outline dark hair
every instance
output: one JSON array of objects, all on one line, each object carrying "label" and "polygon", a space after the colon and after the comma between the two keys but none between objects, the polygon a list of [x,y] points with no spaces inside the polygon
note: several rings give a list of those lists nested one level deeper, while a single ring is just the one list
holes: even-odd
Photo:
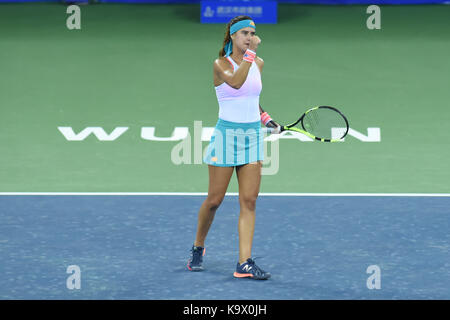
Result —
[{"label": "dark hair", "polygon": [[251,20],[253,19],[248,16],[242,15],[235,17],[232,19],[230,21],[226,26],[225,36],[224,39],[223,43],[222,48],[219,52],[219,57],[223,57],[226,53],[225,50],[225,46],[230,40],[231,42],[230,27],[235,23],[244,20]]}]

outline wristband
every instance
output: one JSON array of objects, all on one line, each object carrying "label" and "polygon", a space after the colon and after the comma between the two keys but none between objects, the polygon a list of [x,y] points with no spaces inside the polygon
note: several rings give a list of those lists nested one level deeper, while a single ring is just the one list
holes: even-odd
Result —
[{"label": "wristband", "polygon": [[256,52],[253,51],[249,49],[248,48],[244,54],[243,59],[244,60],[251,63],[253,62],[256,56]]},{"label": "wristband", "polygon": [[265,112],[261,114],[261,122],[265,125],[271,121],[272,121],[271,117],[269,116],[267,112]]}]

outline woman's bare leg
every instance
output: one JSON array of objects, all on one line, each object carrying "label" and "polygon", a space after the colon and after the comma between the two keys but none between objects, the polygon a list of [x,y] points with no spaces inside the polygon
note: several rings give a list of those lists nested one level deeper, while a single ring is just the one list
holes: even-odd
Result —
[{"label": "woman's bare leg", "polygon": [[208,196],[201,206],[199,211],[196,238],[194,244],[196,246],[204,247],[205,240],[215,215],[216,211],[220,205],[224,197],[234,170],[234,167],[221,167],[209,165],[209,179]]},{"label": "woman's bare leg", "polygon": [[239,186],[239,193],[240,213],[238,225],[239,239],[239,263],[241,264],[251,257],[252,244],[255,224],[255,214],[256,200],[259,193],[261,177],[261,169],[262,165],[260,161],[252,163],[237,167],[236,170]]}]

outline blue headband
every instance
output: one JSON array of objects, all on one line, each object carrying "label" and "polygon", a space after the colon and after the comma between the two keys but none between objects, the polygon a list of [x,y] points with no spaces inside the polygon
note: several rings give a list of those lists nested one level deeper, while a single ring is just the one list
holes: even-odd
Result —
[{"label": "blue headband", "polygon": [[[237,22],[230,27],[230,35],[234,34],[234,33],[243,28],[247,27],[251,27],[255,29],[256,31],[256,28],[255,23],[251,20],[244,20]],[[226,53],[225,57],[227,57],[231,54],[232,50],[232,42],[231,40],[225,45],[225,49],[224,47]]]}]

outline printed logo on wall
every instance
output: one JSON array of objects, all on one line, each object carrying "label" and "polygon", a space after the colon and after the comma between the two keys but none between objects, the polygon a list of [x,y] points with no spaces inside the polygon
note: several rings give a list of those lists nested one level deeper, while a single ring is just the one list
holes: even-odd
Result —
[{"label": "printed logo on wall", "polygon": [[239,1],[207,0],[205,1],[201,1],[201,23],[228,23],[233,18],[239,15],[245,15],[249,16],[257,23],[277,24],[277,1],[266,0],[246,1]]},{"label": "printed logo on wall", "polygon": [[212,18],[214,15],[214,10],[212,10],[210,6],[207,6],[203,14],[203,16],[207,17],[208,18]]}]

